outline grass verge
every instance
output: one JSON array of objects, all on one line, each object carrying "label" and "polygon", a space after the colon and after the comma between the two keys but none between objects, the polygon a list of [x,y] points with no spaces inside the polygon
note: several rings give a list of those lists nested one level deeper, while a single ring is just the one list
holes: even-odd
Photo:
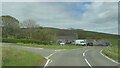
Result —
[{"label": "grass verge", "polygon": [[120,57],[118,57],[118,47],[116,46],[110,46],[110,47],[103,49],[103,53],[107,56],[111,58],[120,63],[120,61],[117,59],[120,59]]},{"label": "grass verge", "polygon": [[2,67],[2,47],[0,42],[0,68]]},{"label": "grass verge", "polygon": [[2,65],[5,66],[38,66],[42,65],[43,61],[44,63],[46,59],[40,55],[33,53],[22,50],[17,49],[8,47],[2,47],[2,55],[3,53],[2,58],[2,62],[3,60]]},{"label": "grass verge", "polygon": [[103,54],[104,54],[109,57],[120,63],[120,59],[118,50],[120,46],[118,46],[118,41],[120,40],[116,39],[108,39],[112,44],[113,45],[104,49],[103,50]]},{"label": "grass verge", "polygon": [[84,46],[75,46],[69,45],[71,46],[66,45],[62,46],[58,45],[44,45],[32,44],[27,44],[21,43],[17,43],[18,46],[23,46],[36,47],[41,48],[54,49],[69,49],[82,48]]}]

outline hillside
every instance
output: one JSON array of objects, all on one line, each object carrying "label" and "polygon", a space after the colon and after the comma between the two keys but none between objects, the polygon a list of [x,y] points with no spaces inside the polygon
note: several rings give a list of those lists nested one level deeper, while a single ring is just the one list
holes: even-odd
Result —
[{"label": "hillside", "polygon": [[64,29],[54,28],[44,27],[44,29],[47,29],[56,33],[57,34],[64,34],[62,35],[67,34],[76,33],[77,34],[79,39],[96,39],[109,38],[118,38],[118,35],[110,34],[97,32],[90,31],[86,31],[81,29],[70,29],[72,30],[68,29]]},{"label": "hillside", "polygon": [[[31,27],[32,28],[21,28],[21,27],[19,22],[20,21],[15,18],[11,16],[1,16],[0,17],[2,17],[2,21],[4,26],[2,31],[2,35],[5,37],[13,37],[18,38],[33,39],[39,40],[41,39],[42,41],[46,39],[48,42],[48,38],[50,42],[51,39],[54,39],[55,35],[73,35],[78,37],[78,39],[103,39],[114,38],[118,38],[118,36],[116,35],[103,33],[90,31],[86,31],[81,29],[72,29],[74,28],[68,29],[62,29],[51,27],[41,27],[41,26],[33,28]],[[25,26],[27,24],[27,26],[26,27],[31,26],[29,25],[34,26],[38,24],[36,24],[32,21],[27,21],[27,22],[26,24],[25,21],[23,25]],[[21,30],[23,31],[20,31]]]}]

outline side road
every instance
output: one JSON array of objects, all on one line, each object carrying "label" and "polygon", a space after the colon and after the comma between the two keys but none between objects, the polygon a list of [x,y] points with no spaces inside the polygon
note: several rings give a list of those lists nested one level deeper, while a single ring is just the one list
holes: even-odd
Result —
[{"label": "side road", "polygon": [[[52,49],[36,48],[29,47],[19,46],[15,46],[12,44],[8,44],[12,46],[10,47],[18,48],[29,51],[34,52],[40,54],[48,59],[44,67],[45,68],[48,66],[88,66],[92,68],[94,68],[94,66],[116,66],[117,68],[118,64],[114,62],[112,62],[112,61],[108,59],[104,56],[101,54],[101,50],[105,47],[103,46],[95,46],[89,47],[88,45],[88,47],[73,49],[69,50],[59,49],[58,50]],[[5,45],[7,45],[6,43]]]}]

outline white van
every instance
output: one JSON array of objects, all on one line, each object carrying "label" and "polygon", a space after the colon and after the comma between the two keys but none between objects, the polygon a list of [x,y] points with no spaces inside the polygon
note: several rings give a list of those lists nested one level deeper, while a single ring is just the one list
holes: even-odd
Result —
[{"label": "white van", "polygon": [[86,40],[74,40],[73,44],[76,45],[87,45],[87,44]]}]

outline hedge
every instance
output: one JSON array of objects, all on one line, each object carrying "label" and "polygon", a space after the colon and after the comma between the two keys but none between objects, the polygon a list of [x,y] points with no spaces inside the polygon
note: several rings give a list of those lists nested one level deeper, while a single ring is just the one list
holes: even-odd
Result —
[{"label": "hedge", "polygon": [[2,38],[2,42],[11,43],[31,43],[42,44],[46,45],[50,43],[48,42],[42,41],[29,39],[21,39],[9,38]]}]

